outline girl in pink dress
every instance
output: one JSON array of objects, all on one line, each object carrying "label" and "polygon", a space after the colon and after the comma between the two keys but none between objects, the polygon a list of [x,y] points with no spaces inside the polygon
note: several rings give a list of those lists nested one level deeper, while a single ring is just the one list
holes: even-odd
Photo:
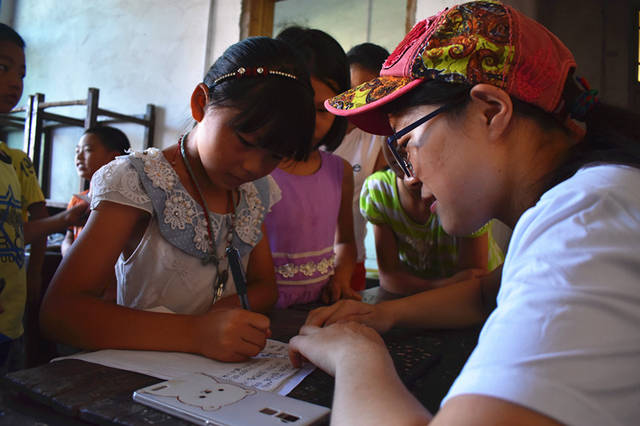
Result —
[{"label": "girl in pink dress", "polygon": [[[291,27],[280,33],[278,39],[286,41],[295,47],[305,60],[310,71],[316,109],[316,120],[313,142],[316,148],[305,161],[284,160],[271,175],[280,187],[283,200],[265,217],[265,222],[276,273],[279,297],[276,306],[281,308],[298,303],[306,303],[318,301],[333,302],[342,298],[361,298],[350,286],[350,280],[355,264],[356,251],[352,217],[353,177],[351,165],[346,161],[331,153],[341,142],[347,127],[346,119],[338,118],[327,112],[323,105],[324,100],[350,87],[349,69],[344,51],[332,37],[319,30]],[[322,145],[327,150],[319,150]]]}]

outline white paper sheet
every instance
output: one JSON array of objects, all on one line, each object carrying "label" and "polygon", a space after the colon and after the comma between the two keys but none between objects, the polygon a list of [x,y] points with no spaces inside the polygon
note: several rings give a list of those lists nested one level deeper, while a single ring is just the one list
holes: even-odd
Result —
[{"label": "white paper sheet", "polygon": [[64,359],[78,359],[111,367],[140,373],[167,380],[181,377],[194,373],[205,373],[212,376],[262,390],[276,392],[281,395],[286,395],[316,368],[310,364],[298,369],[293,367],[288,358],[288,344],[269,339],[263,351],[249,361],[237,363],[228,363],[217,361],[198,355],[175,352],[143,351],[127,350],[103,350],[57,358],[51,361],[56,361]]}]

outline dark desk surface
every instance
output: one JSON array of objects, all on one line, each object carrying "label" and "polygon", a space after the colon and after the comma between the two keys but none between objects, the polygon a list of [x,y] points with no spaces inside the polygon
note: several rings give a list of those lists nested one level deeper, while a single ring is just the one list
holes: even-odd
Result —
[{"label": "dark desk surface", "polygon": [[[4,377],[0,394],[0,425],[34,425],[38,424],[57,425],[97,424],[114,425],[188,425],[184,421],[134,402],[131,397],[134,390],[162,381],[154,377],[76,360],[63,360],[11,373]],[[434,331],[395,329],[383,336],[390,350],[400,376],[415,396],[432,412],[437,411],[439,404],[476,344],[479,328],[460,330],[444,330]],[[333,378],[319,370],[315,370],[288,395],[292,397],[330,407],[333,393]],[[271,313],[273,338],[285,342],[297,333],[311,306],[299,306]],[[364,291],[364,300],[371,303],[386,299],[390,296],[374,288]],[[424,372],[422,367],[426,359],[436,360]]]}]

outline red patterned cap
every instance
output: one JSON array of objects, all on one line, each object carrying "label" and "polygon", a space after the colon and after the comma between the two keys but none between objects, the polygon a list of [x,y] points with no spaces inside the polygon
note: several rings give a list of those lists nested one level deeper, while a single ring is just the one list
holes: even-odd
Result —
[{"label": "red patterned cap", "polygon": [[537,106],[548,112],[553,112],[560,104],[565,81],[570,71],[577,66],[569,49],[553,34],[539,23],[529,18],[511,7],[496,1],[476,1],[455,6],[416,24],[384,63],[379,76],[326,101],[325,106],[332,114],[348,117],[357,126],[370,133],[388,135],[393,133],[386,116],[379,107],[399,97],[425,81],[437,79],[453,83],[491,84],[503,89],[514,97]]}]

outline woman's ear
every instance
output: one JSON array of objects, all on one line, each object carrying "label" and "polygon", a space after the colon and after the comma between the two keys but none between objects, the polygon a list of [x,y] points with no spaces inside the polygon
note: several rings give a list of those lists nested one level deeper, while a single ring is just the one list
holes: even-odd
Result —
[{"label": "woman's ear", "polygon": [[478,111],[482,116],[484,123],[487,127],[489,137],[494,138],[502,136],[508,127],[513,115],[513,104],[511,98],[507,92],[495,86],[487,84],[477,84],[471,89],[470,94],[472,101],[478,107]]},{"label": "woman's ear", "polygon": [[191,106],[192,116],[198,123],[204,118],[206,106],[209,104],[210,99],[209,92],[209,88],[203,83],[199,83],[196,87],[193,92],[191,99]]}]

